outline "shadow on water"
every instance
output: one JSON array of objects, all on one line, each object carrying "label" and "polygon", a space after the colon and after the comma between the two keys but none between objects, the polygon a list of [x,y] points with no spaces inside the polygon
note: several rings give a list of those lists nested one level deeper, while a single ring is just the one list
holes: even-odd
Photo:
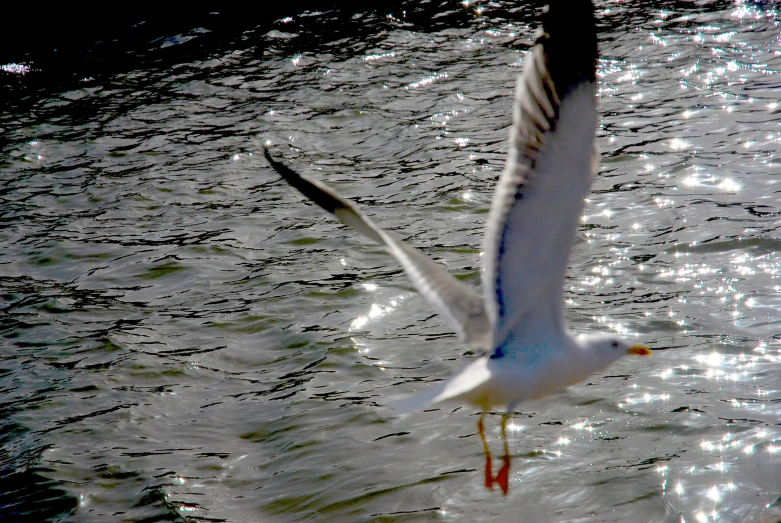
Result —
[{"label": "shadow on water", "polygon": [[384,28],[386,16],[393,15],[419,30],[435,30],[446,27],[465,27],[471,21],[464,10],[455,8],[447,2],[420,2],[409,0],[389,0],[378,7],[352,0],[325,2],[321,0],[301,0],[294,2],[260,2],[239,6],[224,4],[191,6],[187,8],[158,6],[153,11],[147,7],[123,6],[120,11],[90,12],[59,6],[44,10],[26,24],[6,24],[0,38],[0,64],[19,64],[27,68],[26,74],[15,74],[12,69],[0,71],[0,102],[21,104],[23,108],[31,103],[29,97],[77,87],[89,87],[102,84],[113,75],[139,69],[149,72],[163,71],[177,64],[207,59],[239,47],[249,49],[261,57],[267,44],[266,33],[287,16],[293,20],[285,29],[297,34],[293,46],[310,52],[339,39],[370,40]]},{"label": "shadow on water", "polygon": [[[29,430],[10,420],[14,407],[0,404],[0,522],[26,522],[54,520],[70,513],[77,507],[79,501],[62,488],[60,482],[46,477],[54,470],[38,465],[41,456],[49,446],[34,446],[41,444],[39,439],[30,434]],[[9,374],[5,373],[0,379]]]},{"label": "shadow on water", "polygon": [[[352,0],[325,3],[321,0],[300,0],[287,5],[283,2],[266,2],[237,6],[222,4],[191,6],[187,8],[157,6],[154,10],[125,4],[119,11],[89,11],[62,6],[51,6],[26,23],[6,24],[0,36],[0,64],[18,64],[27,68],[26,74],[15,74],[12,69],[0,71],[0,102],[30,104],[28,97],[76,87],[88,87],[101,84],[113,75],[133,70],[160,71],[177,64],[201,60],[241,47],[251,47],[260,58],[267,44],[266,34],[281,18],[290,17],[292,21],[284,29],[294,37],[288,41],[289,49],[313,52],[341,39],[360,41],[368,48],[396,21],[415,31],[434,32],[448,28],[468,28],[473,18],[457,2],[404,0],[389,0],[376,7]],[[705,5],[712,10],[723,10],[732,3],[728,0],[710,1],[706,3],[643,0],[616,10],[617,16],[602,19],[601,30],[647,23],[655,10],[698,13]],[[530,0],[510,7],[500,4],[495,5],[491,16],[496,20],[527,22],[546,3],[541,0]],[[5,14],[11,19],[15,7]]]}]

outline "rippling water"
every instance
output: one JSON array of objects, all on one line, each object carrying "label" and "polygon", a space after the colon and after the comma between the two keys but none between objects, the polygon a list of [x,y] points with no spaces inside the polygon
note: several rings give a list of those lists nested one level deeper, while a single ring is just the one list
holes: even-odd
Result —
[{"label": "rippling water", "polygon": [[[415,293],[394,259],[308,204],[277,178],[258,154],[251,138],[271,140],[284,160],[358,202],[380,225],[395,231],[472,284],[479,284],[479,248],[494,183],[504,160],[513,84],[537,23],[538,4],[411,2],[382,11],[295,12],[254,33],[174,63],[129,70],[16,102],[0,111],[0,334],[0,520],[133,521],[698,521],[781,521],[781,360],[779,232],[781,17],[773,2],[634,2],[600,1],[600,169],[573,252],[566,291],[568,321],[575,332],[617,331],[656,349],[650,359],[626,358],[587,382],[540,402],[524,404],[513,419],[511,491],[506,498],[482,488],[482,454],[472,409],[439,407],[398,420],[382,407],[387,397],[448,376],[469,358],[446,323]],[[154,46],[183,44],[209,33],[197,27]],[[498,412],[491,421],[490,443],[499,451]]]}]

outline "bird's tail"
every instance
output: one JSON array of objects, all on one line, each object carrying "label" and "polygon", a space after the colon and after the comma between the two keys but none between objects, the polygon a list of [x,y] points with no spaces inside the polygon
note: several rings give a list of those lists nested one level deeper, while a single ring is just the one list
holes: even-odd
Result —
[{"label": "bird's tail", "polygon": [[397,414],[402,415],[407,414],[420,409],[434,402],[437,397],[441,395],[448,383],[447,381],[430,386],[428,389],[419,391],[415,393],[403,395],[391,400],[386,406]]},{"label": "bird's tail", "polygon": [[481,357],[465,367],[445,381],[430,387],[426,390],[409,395],[403,396],[390,402],[388,407],[400,414],[405,414],[430,404],[450,401],[470,403],[476,405],[481,405],[485,402],[481,390],[492,378],[492,374],[488,367],[489,358]]}]

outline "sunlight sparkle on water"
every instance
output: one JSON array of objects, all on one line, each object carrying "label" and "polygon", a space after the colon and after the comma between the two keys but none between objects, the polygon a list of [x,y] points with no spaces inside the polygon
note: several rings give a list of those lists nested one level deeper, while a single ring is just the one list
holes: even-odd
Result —
[{"label": "sunlight sparkle on water", "polygon": [[386,52],[388,53],[372,54],[368,55],[364,57],[364,61],[370,62],[380,60],[384,58],[391,58],[396,56],[394,52]]},{"label": "sunlight sparkle on water", "polygon": [[723,356],[716,352],[714,352],[708,355],[697,355],[694,359],[702,363],[712,366],[717,366],[721,365],[724,360]]},{"label": "sunlight sparkle on water", "polygon": [[725,178],[718,186],[718,188],[727,192],[733,193],[737,193],[740,189],[740,185],[730,178]]},{"label": "sunlight sparkle on water", "polygon": [[408,84],[404,89],[414,89],[429,85],[443,78],[448,78],[448,72],[440,73],[428,76],[418,81]]},{"label": "sunlight sparkle on water", "polygon": [[[389,300],[388,305],[382,305],[374,302],[367,313],[359,316],[350,324],[350,330],[355,330],[363,327],[371,320],[376,319],[392,311],[397,307],[399,302],[403,300],[403,296],[397,296],[396,298]],[[367,290],[372,291],[377,290],[377,285],[370,283],[362,284]]]},{"label": "sunlight sparkle on water", "polygon": [[384,313],[385,312],[382,307],[377,304],[372,304],[371,309],[369,312],[368,317],[370,318],[374,318],[378,317]]},{"label": "sunlight sparkle on water", "polygon": [[22,64],[14,63],[4,64],[0,65],[0,70],[4,71],[4,72],[13,74],[24,75],[30,72],[30,67],[26,65]]}]

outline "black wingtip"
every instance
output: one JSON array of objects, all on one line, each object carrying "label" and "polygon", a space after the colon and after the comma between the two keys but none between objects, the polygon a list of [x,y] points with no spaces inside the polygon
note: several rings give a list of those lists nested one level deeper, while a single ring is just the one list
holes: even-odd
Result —
[{"label": "black wingtip", "polygon": [[350,208],[349,204],[330,189],[322,184],[305,176],[301,175],[281,162],[274,159],[271,155],[267,147],[263,146],[264,154],[265,158],[279,175],[287,182],[312,201],[330,213],[336,213],[339,209]]},{"label": "black wingtip", "polygon": [[562,98],[578,85],[584,82],[595,82],[598,53],[596,23],[592,0],[551,0],[542,16],[543,34],[537,41],[543,45],[547,58],[547,66],[553,80],[558,96]]},{"label": "black wingtip", "polygon": [[271,155],[269,150],[265,145],[263,148],[264,156],[269,163],[274,169],[279,174],[285,179],[289,182],[291,178],[299,178],[298,174],[284,164],[274,159]]}]

